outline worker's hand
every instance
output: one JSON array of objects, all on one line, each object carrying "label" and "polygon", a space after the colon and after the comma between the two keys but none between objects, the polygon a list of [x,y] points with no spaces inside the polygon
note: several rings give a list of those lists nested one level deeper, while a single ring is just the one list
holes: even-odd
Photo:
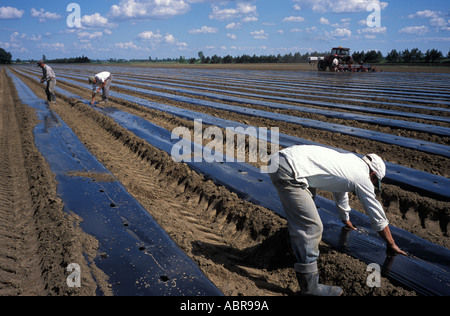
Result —
[{"label": "worker's hand", "polygon": [[96,93],[100,93],[101,89],[102,88],[98,88],[96,91]]},{"label": "worker's hand", "polygon": [[387,249],[387,253],[390,255],[402,255],[407,256],[407,253],[400,249],[397,245],[392,245],[394,246],[388,246]]},{"label": "worker's hand", "polygon": [[94,99],[90,104],[93,106],[95,102]]},{"label": "worker's hand", "polygon": [[345,226],[346,229],[356,231],[357,229],[352,223],[351,221],[342,221]]},{"label": "worker's hand", "polygon": [[387,251],[388,255],[403,255],[407,256],[407,253],[401,250],[396,244],[393,238],[388,224],[383,230],[379,232],[379,234],[386,242]]},{"label": "worker's hand", "polygon": [[40,82],[43,83],[44,83],[45,80],[43,79],[42,78]]}]

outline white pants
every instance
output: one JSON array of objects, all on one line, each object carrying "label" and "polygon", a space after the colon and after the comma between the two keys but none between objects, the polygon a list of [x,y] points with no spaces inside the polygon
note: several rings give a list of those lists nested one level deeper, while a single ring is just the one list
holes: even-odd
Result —
[{"label": "white pants", "polygon": [[319,245],[322,238],[323,226],[316,206],[311,193],[306,184],[297,182],[293,171],[286,159],[282,154],[277,154],[279,157],[279,169],[274,173],[270,174],[272,182],[277,190],[285,212],[293,250],[298,262],[295,266],[295,270],[300,273],[312,273],[317,271],[317,260],[319,256]]}]

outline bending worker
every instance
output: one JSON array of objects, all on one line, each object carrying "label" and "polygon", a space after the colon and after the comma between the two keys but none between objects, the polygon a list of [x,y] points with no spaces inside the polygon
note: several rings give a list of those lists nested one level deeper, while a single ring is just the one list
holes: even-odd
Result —
[{"label": "bending worker", "polygon": [[46,91],[46,93],[48,102],[56,103],[56,97],[55,93],[56,83],[56,76],[53,70],[50,66],[46,65],[43,60],[39,60],[36,66],[42,68],[43,72],[43,76],[41,79],[41,83],[47,82]]},{"label": "bending worker", "polygon": [[277,190],[284,208],[293,249],[298,261],[295,268],[302,295],[321,296],[340,296],[343,290],[339,287],[319,284],[319,276],[317,262],[319,255],[319,244],[322,238],[323,226],[314,202],[315,193],[316,189],[332,192],[341,220],[347,229],[356,230],[350,220],[349,214],[350,210],[348,192],[354,192],[360,201],[365,211],[370,218],[372,226],[387,243],[388,250],[396,254],[407,255],[395,243],[390,231],[387,218],[381,204],[376,200],[375,188],[381,188],[381,181],[386,173],[386,166],[382,159],[374,154],[367,155],[362,159],[354,154],[340,153],[334,150],[318,146],[296,146],[280,151],[272,157],[272,161],[279,161],[279,169],[270,175],[273,183]]},{"label": "bending worker", "polygon": [[112,74],[106,71],[98,74],[89,78],[89,84],[93,84],[92,96],[92,100],[91,104],[92,106],[95,102],[95,96],[98,92],[99,94],[102,89],[102,103],[104,103],[108,102],[110,86],[112,81]]}]

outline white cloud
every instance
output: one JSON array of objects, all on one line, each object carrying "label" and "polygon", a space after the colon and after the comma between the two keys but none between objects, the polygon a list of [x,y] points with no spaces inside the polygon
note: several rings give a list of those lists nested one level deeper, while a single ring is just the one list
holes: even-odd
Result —
[{"label": "white cloud", "polygon": [[332,37],[347,38],[351,37],[352,33],[349,29],[343,28],[338,28],[330,32],[325,32],[326,37]]},{"label": "white cloud", "polygon": [[323,17],[321,17],[319,23],[320,21],[320,24],[324,25],[328,25],[330,24],[329,20]]},{"label": "white cloud", "polygon": [[229,33],[228,32],[227,37],[233,40],[236,40],[237,39],[237,35],[235,34]]},{"label": "white cloud", "polygon": [[425,10],[421,11],[418,11],[417,13],[407,16],[412,19],[415,18],[436,18],[441,16],[442,14],[442,12],[438,11]]},{"label": "white cloud", "polygon": [[16,8],[10,7],[0,7],[0,19],[18,19],[22,17],[24,13],[24,11]]},{"label": "white cloud", "polygon": [[424,10],[423,11],[419,11],[414,14],[407,16],[411,19],[418,19],[422,18],[429,19],[430,25],[437,28],[443,31],[448,31],[450,26],[450,21],[447,16],[440,11]]},{"label": "white cloud", "polygon": [[40,43],[38,46],[42,49],[50,52],[55,51],[65,51],[65,44],[63,43]]},{"label": "white cloud", "polygon": [[283,22],[297,22],[295,23],[303,22],[305,21],[304,17],[296,16],[289,16],[291,17],[287,17],[283,19]]},{"label": "white cloud", "polygon": [[218,32],[218,29],[213,27],[204,26],[199,29],[193,29],[188,31],[189,34],[213,34]]},{"label": "white cloud", "polygon": [[328,12],[341,13],[362,12],[366,12],[369,5],[376,4],[380,5],[381,9],[385,9],[389,4],[386,2],[382,2],[379,0],[294,0],[295,5],[303,7],[304,6],[311,7],[315,12],[319,12],[323,13]]},{"label": "white cloud", "polygon": [[235,22],[228,24],[226,27],[226,29],[239,29],[243,26],[242,25],[241,23],[236,23]]},{"label": "white cloud", "polygon": [[213,5],[213,11],[210,15],[209,18],[213,20],[217,20],[222,21],[231,20],[242,19],[242,22],[252,22],[257,21],[258,14],[257,11],[257,6],[247,3],[238,2],[235,8],[222,8],[217,5]]},{"label": "white cloud", "polygon": [[143,32],[139,34],[138,33],[138,38],[140,38],[142,40],[149,40],[154,41],[154,40],[158,41],[162,39],[162,35],[158,33],[155,33],[151,31],[145,31],[147,32]]},{"label": "white cloud", "polygon": [[26,39],[27,35],[24,33],[20,34],[20,33],[16,31],[17,32],[13,32],[10,36],[10,41],[11,43],[15,43],[20,42]]},{"label": "white cloud", "polygon": [[165,35],[160,34],[159,30],[155,32],[151,31],[142,32],[137,36],[141,41],[149,43],[150,46],[154,49],[158,48],[160,45],[165,44],[176,46],[180,49],[184,49],[188,46],[187,43],[178,41],[175,37],[174,35],[168,33]]},{"label": "white cloud", "polygon": [[31,41],[40,41],[42,40],[42,36],[40,33],[39,35],[35,36],[37,35],[33,35],[28,39]]},{"label": "white cloud", "polygon": [[60,15],[56,13],[47,12],[43,9],[37,10],[33,8],[31,10],[31,16],[39,19],[39,22],[43,23],[48,21],[46,20],[57,20],[61,18],[61,15]]},{"label": "white cloud", "polygon": [[127,50],[142,50],[142,48],[136,45],[131,41],[129,42],[116,43],[115,46],[117,48]]},{"label": "white cloud", "polygon": [[366,28],[358,30],[358,34],[363,35],[367,39],[376,39],[377,35],[386,34],[387,32],[387,28],[385,27],[377,27],[373,28]]},{"label": "white cloud", "polygon": [[79,39],[84,40],[94,40],[99,38],[103,36],[103,33],[101,32],[95,32],[91,33],[87,32],[79,32],[77,35]]},{"label": "white cloud", "polygon": [[361,34],[386,34],[387,30],[387,28],[385,27],[376,27],[374,28],[366,28],[358,30],[358,33]]},{"label": "white cloud", "polygon": [[423,35],[429,32],[429,28],[425,26],[409,26],[411,27],[406,27],[401,29],[399,32],[399,33],[406,34],[419,35]]},{"label": "white cloud", "polygon": [[248,16],[244,18],[243,17],[242,22],[246,23],[255,22],[259,21],[257,20],[259,19],[255,16]]},{"label": "white cloud", "polygon": [[109,22],[108,18],[103,17],[98,13],[96,13],[92,15],[86,15],[82,17],[81,21],[82,27],[99,28],[114,28],[118,26],[117,24],[111,23]]},{"label": "white cloud", "polygon": [[296,11],[300,11],[302,10],[301,3],[300,5],[301,0],[293,0],[294,3],[293,8]]},{"label": "white cloud", "polygon": [[260,30],[258,31],[254,31],[250,33],[255,39],[259,39],[264,40],[269,38],[269,36],[264,30]]},{"label": "white cloud", "polygon": [[318,31],[317,27],[315,26],[311,27],[306,28],[306,30],[304,30],[308,33],[317,33]]},{"label": "white cloud", "polygon": [[165,42],[171,44],[175,44],[176,42],[176,41],[175,37],[171,34],[167,34],[164,38]]},{"label": "white cloud", "polygon": [[183,0],[121,0],[118,5],[113,5],[110,10],[109,17],[116,19],[164,19],[187,13],[191,7]]}]

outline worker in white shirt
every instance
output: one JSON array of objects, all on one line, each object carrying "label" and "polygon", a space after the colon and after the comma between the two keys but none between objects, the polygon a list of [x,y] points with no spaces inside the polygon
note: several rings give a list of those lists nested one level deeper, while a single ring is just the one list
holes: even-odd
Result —
[{"label": "worker in white shirt", "polygon": [[103,93],[102,96],[102,103],[104,103],[108,102],[110,86],[112,81],[112,74],[106,71],[99,73],[97,75],[89,77],[89,84],[93,84],[92,96],[92,100],[91,104],[92,106],[95,102],[95,95],[101,91],[101,89]]},{"label": "worker in white shirt", "polygon": [[48,102],[50,103],[56,104],[56,97],[55,93],[56,81],[56,76],[53,70],[50,66],[46,65],[44,61],[40,60],[39,62],[38,60],[37,67],[38,67],[42,68],[43,72],[43,76],[41,79],[41,83],[42,83],[46,82],[47,84],[45,92],[46,92]]},{"label": "worker in white shirt", "polygon": [[395,254],[407,255],[395,243],[389,228],[389,223],[382,207],[376,198],[375,187],[381,188],[381,181],[386,173],[386,165],[380,157],[374,154],[367,155],[362,159],[354,154],[340,152],[320,146],[296,146],[280,151],[272,157],[272,161],[278,161],[279,166],[278,170],[270,175],[273,183],[279,194],[285,212],[294,253],[298,261],[295,268],[302,295],[317,296],[338,296],[342,294],[342,288],[335,286],[328,286],[319,284],[319,276],[317,262],[319,255],[319,244],[322,238],[323,226],[313,199],[317,189],[332,192],[341,220],[347,229],[356,230],[350,220],[349,214],[350,210],[348,192],[354,192],[360,201],[371,222],[373,228],[386,241],[388,249]]}]

